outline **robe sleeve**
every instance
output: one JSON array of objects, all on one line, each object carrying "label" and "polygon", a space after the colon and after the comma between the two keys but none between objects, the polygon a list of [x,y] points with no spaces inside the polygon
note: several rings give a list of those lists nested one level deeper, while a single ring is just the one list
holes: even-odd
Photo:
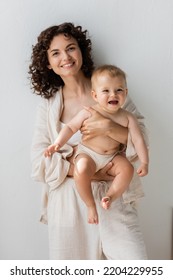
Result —
[{"label": "robe sleeve", "polygon": [[[50,108],[49,100],[44,99],[38,107],[37,112],[36,121],[34,131],[31,148],[31,177],[36,181],[42,182],[48,184],[51,190],[57,187],[65,180],[68,173],[69,168],[70,164],[63,156],[61,152],[54,153],[50,158],[45,158],[44,154],[45,148],[52,143],[57,135],[52,135],[51,127],[49,125],[49,106]],[[71,150],[68,150],[72,152],[72,148],[68,145]]]}]

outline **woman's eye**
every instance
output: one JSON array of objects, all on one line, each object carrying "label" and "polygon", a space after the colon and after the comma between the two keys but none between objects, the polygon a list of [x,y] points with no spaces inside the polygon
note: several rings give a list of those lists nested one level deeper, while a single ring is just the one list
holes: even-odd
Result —
[{"label": "woman's eye", "polygon": [[67,51],[71,51],[70,52],[76,49],[74,47],[70,47],[70,49],[69,47]]},{"label": "woman's eye", "polygon": [[54,56],[58,56],[59,53],[58,52],[54,52],[53,55]]}]

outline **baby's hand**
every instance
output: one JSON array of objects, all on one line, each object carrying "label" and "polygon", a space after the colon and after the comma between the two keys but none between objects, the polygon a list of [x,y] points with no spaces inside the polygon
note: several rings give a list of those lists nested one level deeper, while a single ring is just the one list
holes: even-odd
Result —
[{"label": "baby's hand", "polygon": [[138,175],[141,177],[142,177],[148,174],[148,164],[145,163],[141,163],[141,164],[137,170]]},{"label": "baby's hand", "polygon": [[57,152],[60,148],[60,145],[53,144],[49,146],[48,147],[45,151],[44,154],[45,157],[50,157],[53,153]]}]

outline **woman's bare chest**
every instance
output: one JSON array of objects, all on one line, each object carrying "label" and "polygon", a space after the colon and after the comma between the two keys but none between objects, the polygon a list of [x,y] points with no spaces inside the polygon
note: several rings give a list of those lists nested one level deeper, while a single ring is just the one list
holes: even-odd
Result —
[{"label": "woman's bare chest", "polygon": [[88,107],[93,105],[94,103],[93,99],[89,97],[85,98],[69,98],[64,100],[63,109],[61,116],[61,121],[65,123],[69,122],[78,112],[84,108],[84,106],[88,106]]}]

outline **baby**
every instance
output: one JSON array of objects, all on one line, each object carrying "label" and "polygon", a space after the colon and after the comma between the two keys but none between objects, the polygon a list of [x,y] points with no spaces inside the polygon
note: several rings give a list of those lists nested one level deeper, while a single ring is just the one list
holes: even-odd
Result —
[{"label": "baby", "polygon": [[[75,165],[74,170],[74,177],[77,189],[82,199],[85,203],[88,209],[88,222],[94,224],[98,224],[98,215],[95,202],[93,196],[91,186],[91,181],[94,174],[114,158],[113,170],[115,177],[109,189],[106,194],[102,199],[101,204],[104,209],[108,209],[113,201],[117,198],[121,196],[123,192],[127,189],[133,176],[134,170],[132,165],[122,153],[121,149],[122,145],[114,139],[104,135],[99,135],[91,139],[85,141],[82,139],[78,146],[74,161]],[[143,176],[147,175],[149,161],[148,150],[140,130],[137,120],[133,114],[121,108],[125,101],[128,92],[125,72],[113,65],[103,65],[94,71],[91,79],[92,87],[91,93],[93,98],[97,103],[92,107],[106,118],[109,118],[113,121],[123,126],[128,128],[131,138],[137,154],[140,161],[140,165],[137,170],[138,176]],[[81,128],[84,121],[92,116],[88,108],[84,108],[68,123],[63,127],[54,143],[46,149],[44,154],[47,158],[59,150],[72,136],[75,133]]]}]

